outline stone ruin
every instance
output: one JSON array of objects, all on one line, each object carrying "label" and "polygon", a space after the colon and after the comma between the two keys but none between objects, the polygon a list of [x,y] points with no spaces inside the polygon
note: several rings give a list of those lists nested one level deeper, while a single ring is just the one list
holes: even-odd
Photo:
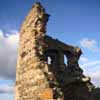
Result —
[{"label": "stone ruin", "polygon": [[[83,76],[83,71],[79,66],[78,61],[82,53],[81,49],[64,43],[58,40],[46,35],[46,26],[49,16],[45,11],[45,10],[41,5],[40,3],[35,3],[30,11],[23,24],[22,25],[20,32],[20,40],[19,44],[18,55],[16,73],[16,93],[15,100],[100,100],[100,89],[96,89],[94,85],[91,82],[91,78],[84,75]],[[64,59],[65,56],[67,59],[67,64],[65,64]]]}]

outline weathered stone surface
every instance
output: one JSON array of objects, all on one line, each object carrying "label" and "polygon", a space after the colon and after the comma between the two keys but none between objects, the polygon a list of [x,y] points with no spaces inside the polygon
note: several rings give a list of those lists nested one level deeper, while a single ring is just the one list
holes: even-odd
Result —
[{"label": "weathered stone surface", "polygon": [[[83,71],[79,66],[78,62],[79,58],[82,53],[81,49],[80,48],[65,44],[62,42],[56,39],[51,38],[50,36],[46,36],[46,26],[48,19],[49,15],[45,12],[44,8],[42,7],[40,3],[36,3],[32,8],[21,27],[20,34],[20,40],[18,52],[17,68],[16,75],[16,95],[15,100],[96,100],[98,99],[94,99],[97,94],[99,99],[99,96],[100,92],[97,92],[97,88],[96,90],[94,86],[90,81],[90,78],[83,75]],[[67,59],[67,66],[64,62],[64,55]]]},{"label": "weathered stone surface", "polygon": [[[47,88],[50,88],[46,77],[44,73],[48,73],[48,65],[44,62],[43,61],[43,51],[45,47],[44,38],[46,30],[45,25],[46,27],[46,23],[48,20],[48,16],[50,16],[46,14],[44,9],[42,8],[41,4],[37,3],[38,4],[35,4],[24,22],[21,28],[20,35],[20,40],[18,56],[17,68],[16,79],[16,99],[14,100],[39,100],[39,99],[43,100],[47,98],[52,98],[53,93],[48,90],[47,92]],[[44,98],[39,96],[43,94]],[[46,97],[45,95],[46,92]]]}]

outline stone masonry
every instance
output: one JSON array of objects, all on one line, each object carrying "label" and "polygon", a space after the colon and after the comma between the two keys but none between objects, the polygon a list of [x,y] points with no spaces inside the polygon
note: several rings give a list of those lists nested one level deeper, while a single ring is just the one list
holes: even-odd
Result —
[{"label": "stone masonry", "polygon": [[[46,35],[46,25],[49,18],[49,16],[45,11],[45,10],[41,5],[40,3],[35,3],[30,11],[23,24],[22,25],[20,32],[20,40],[19,44],[18,55],[16,73],[16,93],[15,100],[96,100],[98,99],[94,99],[96,94],[96,90],[94,85],[90,82],[90,78],[83,75],[83,71],[79,66],[78,62],[79,58],[82,53],[81,49],[80,48],[65,44],[62,42],[56,39],[51,38],[51,37]],[[67,64],[64,63],[64,57],[68,58],[67,59]],[[97,97],[100,99],[99,96],[100,92],[99,92]]]}]

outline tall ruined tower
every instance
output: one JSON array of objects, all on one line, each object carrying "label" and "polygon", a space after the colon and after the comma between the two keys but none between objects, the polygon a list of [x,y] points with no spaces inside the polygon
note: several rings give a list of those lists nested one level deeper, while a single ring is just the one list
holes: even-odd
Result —
[{"label": "tall ruined tower", "polygon": [[46,24],[48,20],[49,15],[45,13],[45,11],[43,7],[42,7],[40,3],[36,3],[32,8],[32,10],[30,11],[23,24],[20,31],[20,44],[18,54],[17,70],[16,77],[16,99],[14,100],[39,100],[40,97],[43,100],[51,99],[54,97],[52,97],[53,95],[52,90],[49,86],[49,84],[46,77],[44,73],[47,73],[48,71],[48,65],[42,60],[44,59],[43,55],[44,49],[46,46],[45,42],[44,41],[46,29]]},{"label": "tall ruined tower", "polygon": [[[32,8],[21,27],[20,34],[20,38],[18,54],[17,66],[16,77],[16,95],[15,100],[92,100],[91,93],[91,92],[94,88],[93,84],[90,82],[90,78],[87,77],[83,75],[83,71],[82,70],[79,66],[78,64],[78,60],[81,54],[82,53],[80,48],[71,46],[64,43],[56,39],[52,39],[51,37],[46,35],[46,26],[48,19],[49,15],[45,12],[44,8],[42,7],[40,3],[35,3]],[[67,66],[64,62],[64,57],[68,58],[67,59]]]}]

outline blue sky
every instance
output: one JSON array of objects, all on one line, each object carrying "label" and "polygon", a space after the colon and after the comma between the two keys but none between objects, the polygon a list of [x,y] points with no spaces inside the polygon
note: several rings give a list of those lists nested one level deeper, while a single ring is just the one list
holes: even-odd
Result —
[{"label": "blue sky", "polygon": [[[51,15],[48,23],[47,30],[47,34],[64,42],[68,44],[71,44],[75,46],[79,46],[82,49],[83,53],[79,61],[81,66],[84,70],[86,74],[92,77],[93,82],[96,86],[100,86],[100,80],[99,82],[100,76],[99,77],[100,69],[100,40],[99,42],[100,36],[99,37],[100,31],[100,0],[36,0],[42,2],[43,6],[45,7],[47,12]],[[16,63],[17,51],[18,33],[21,25],[24,20],[25,17],[28,13],[32,6],[34,2],[34,0],[0,0],[0,58],[0,84],[0,88],[3,93],[0,93],[0,100],[6,100],[9,96],[9,100],[13,100],[12,87],[15,81],[15,71]],[[9,87],[4,91],[1,87]],[[9,94],[8,90],[9,91],[11,92]]]}]

